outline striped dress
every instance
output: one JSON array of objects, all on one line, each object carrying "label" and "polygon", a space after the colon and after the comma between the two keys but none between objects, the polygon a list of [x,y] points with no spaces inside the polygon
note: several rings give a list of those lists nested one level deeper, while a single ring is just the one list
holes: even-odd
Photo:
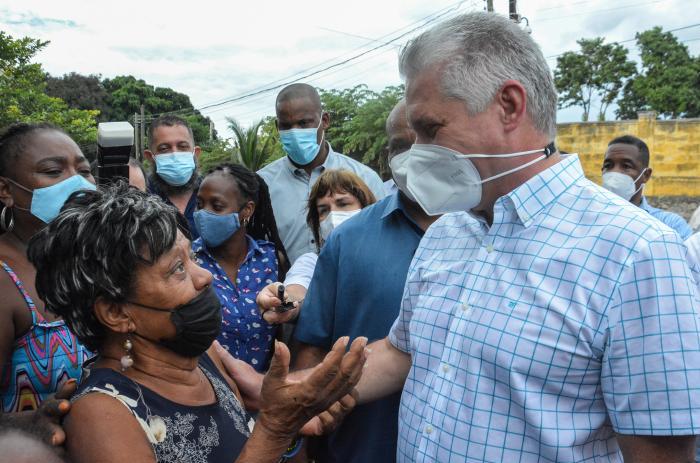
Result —
[{"label": "striped dress", "polygon": [[63,320],[47,321],[38,310],[16,274],[5,262],[0,261],[0,265],[9,276],[24,299],[32,317],[32,325],[28,332],[15,340],[9,362],[2,366],[0,373],[0,410],[5,413],[37,409],[42,401],[55,392],[69,379],[80,379],[83,361],[88,357],[89,353],[78,341],[74,334],[70,332]]}]

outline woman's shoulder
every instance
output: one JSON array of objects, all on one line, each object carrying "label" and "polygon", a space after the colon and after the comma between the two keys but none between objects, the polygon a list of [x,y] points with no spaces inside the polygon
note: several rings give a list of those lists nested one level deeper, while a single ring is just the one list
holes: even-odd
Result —
[{"label": "woman's shoulder", "polygon": [[74,402],[90,393],[100,393],[115,398],[130,408],[135,408],[138,395],[138,387],[134,382],[122,374],[109,368],[94,368],[96,369],[85,368],[78,389],[70,401]]}]

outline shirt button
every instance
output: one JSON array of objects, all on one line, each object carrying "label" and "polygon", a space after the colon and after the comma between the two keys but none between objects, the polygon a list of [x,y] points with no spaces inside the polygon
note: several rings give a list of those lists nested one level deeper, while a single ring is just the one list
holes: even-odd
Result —
[{"label": "shirt button", "polygon": [[467,312],[470,308],[470,307],[467,303],[463,303],[461,306],[461,310],[464,312]]},{"label": "shirt button", "polygon": [[487,253],[490,253],[494,251],[494,249],[493,245],[490,244],[486,246],[486,249]]},{"label": "shirt button", "polygon": [[448,373],[450,369],[449,365],[445,364],[443,364],[442,369],[444,373]]},{"label": "shirt button", "polygon": [[522,221],[525,222],[529,221],[530,220],[530,216],[528,215],[523,215],[522,217]]},{"label": "shirt button", "polygon": [[429,435],[433,432],[433,427],[431,425],[427,425],[425,428],[425,433]]}]

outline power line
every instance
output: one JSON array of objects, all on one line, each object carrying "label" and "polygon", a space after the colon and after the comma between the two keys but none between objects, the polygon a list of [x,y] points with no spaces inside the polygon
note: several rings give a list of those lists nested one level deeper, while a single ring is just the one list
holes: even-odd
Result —
[{"label": "power line", "polygon": [[[389,40],[369,49],[343,60],[324,67],[316,71],[310,72],[282,83],[275,85],[274,82],[280,82],[281,80],[274,81],[265,87],[245,93],[241,95],[228,98],[219,102],[207,104],[195,109],[185,108],[178,110],[148,115],[151,119],[164,114],[178,114],[185,115],[239,101],[261,94],[276,90],[290,84],[310,77],[353,61],[372,52],[390,45],[412,33],[434,22],[455,10],[457,10],[468,0],[461,0],[441,10],[413,23],[423,22],[424,23],[407,31]],[[320,65],[316,65],[308,69],[314,69]]]},{"label": "power line", "polygon": [[[662,32],[674,32],[678,31],[692,28],[700,26],[700,23],[696,23],[690,25],[677,28],[673,29],[669,29]],[[637,40],[636,36],[635,38],[628,39],[620,41],[615,41],[611,43],[619,43],[617,44],[632,42]],[[556,58],[566,53],[567,52],[560,52],[562,53],[547,56],[544,58],[549,59]],[[693,41],[696,39],[692,39],[688,40],[678,40],[683,43],[689,41]],[[641,32],[636,32],[639,33]]]},{"label": "power line", "polygon": [[598,0],[585,0],[581,1],[572,3],[562,4],[555,6],[535,10],[535,12],[540,12],[545,11],[562,8],[579,5],[593,2]]},{"label": "power line", "polygon": [[663,2],[668,0],[654,0],[649,2],[632,4],[611,8],[578,13],[570,15],[560,16],[547,18],[537,19],[538,23],[568,18],[575,17],[597,13],[619,10],[623,9],[640,7]]},{"label": "power line", "polygon": [[[451,4],[429,15],[400,28],[385,34],[375,39],[364,38],[367,40],[383,43],[382,40],[422,22],[430,19],[436,15],[440,15],[459,8],[466,0],[462,0]],[[247,92],[251,92],[272,84],[288,80],[293,78],[301,74],[348,56],[357,51],[365,49],[367,45],[363,45],[330,59],[326,60],[282,78],[262,85],[247,91]],[[473,6],[476,0],[472,0],[471,6]],[[228,97],[218,101],[216,102],[228,99]],[[206,104],[202,106],[207,106],[210,104]],[[424,26],[428,23],[422,25]]]}]

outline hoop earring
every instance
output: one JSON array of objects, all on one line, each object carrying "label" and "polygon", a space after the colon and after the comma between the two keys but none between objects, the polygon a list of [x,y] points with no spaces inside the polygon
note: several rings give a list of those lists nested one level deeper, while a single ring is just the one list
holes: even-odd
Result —
[{"label": "hoop earring", "polygon": [[[12,210],[8,206],[4,206],[0,215],[0,228],[3,232],[7,232],[7,233],[11,232],[14,228],[14,214]],[[7,225],[6,218],[6,214],[9,209],[10,211],[10,221]]]},{"label": "hoop earring", "polygon": [[134,363],[131,353],[133,346],[129,336],[124,342],[123,347],[125,351],[125,355],[122,356],[120,360],[121,366],[121,371],[123,372],[130,368]]}]

